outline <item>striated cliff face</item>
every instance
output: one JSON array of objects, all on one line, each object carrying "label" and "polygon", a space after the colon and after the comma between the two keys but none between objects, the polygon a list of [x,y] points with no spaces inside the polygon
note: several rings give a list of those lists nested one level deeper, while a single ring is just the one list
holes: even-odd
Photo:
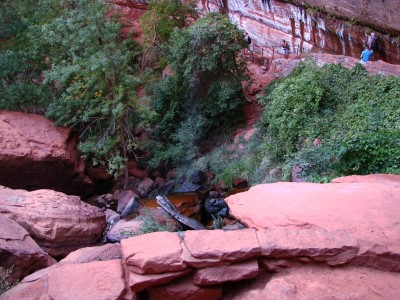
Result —
[{"label": "striated cliff face", "polygon": [[[396,34],[400,33],[399,16],[400,1],[394,0],[360,0],[346,1],[340,0],[336,1],[320,0],[295,0],[296,5],[287,1],[267,0],[199,0],[198,9],[204,13],[215,11],[228,14],[233,23],[237,23],[240,28],[248,32],[254,42],[255,51],[270,55],[280,47],[283,38],[290,42],[292,51],[309,51],[313,49],[319,49],[325,52],[350,56],[359,57],[372,29],[380,35],[380,49],[375,58],[392,63],[400,63],[400,45],[399,40],[391,36],[382,34],[383,30]],[[369,28],[357,24],[364,24],[370,26]]]}]

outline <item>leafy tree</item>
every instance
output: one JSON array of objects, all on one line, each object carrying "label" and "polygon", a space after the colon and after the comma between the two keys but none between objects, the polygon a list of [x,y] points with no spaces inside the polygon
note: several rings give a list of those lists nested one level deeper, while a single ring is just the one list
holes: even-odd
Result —
[{"label": "leafy tree", "polygon": [[41,26],[52,19],[60,13],[61,9],[60,5],[53,0],[39,1],[33,1],[21,0],[19,1],[1,1],[0,6],[0,82],[1,86],[0,93],[0,109],[20,110],[36,112],[44,112],[52,97],[54,90],[49,86],[43,84],[43,79],[42,72],[50,67],[46,62],[46,58],[50,55],[48,47],[42,42],[41,33]]},{"label": "leafy tree", "polygon": [[196,1],[190,0],[150,0],[148,6],[147,12],[140,19],[145,41],[144,42],[150,45],[160,45],[167,42],[172,33],[175,28],[185,28],[191,22],[198,17],[196,10]]},{"label": "leafy tree", "polygon": [[239,59],[237,55],[240,50],[246,46],[240,30],[224,15],[212,13],[201,19],[188,28],[174,31],[165,52],[172,69],[173,75],[161,81],[154,91],[153,99],[154,109],[159,115],[157,129],[158,138],[162,143],[152,147],[157,150],[157,160],[176,163],[187,162],[199,154],[200,148],[206,149],[205,138],[231,125],[238,120],[240,113],[240,107],[244,102],[241,84],[245,77],[245,62]]},{"label": "leafy tree", "polygon": [[140,18],[141,26],[143,32],[145,55],[144,61],[147,63],[151,60],[153,54],[157,59],[160,55],[160,46],[168,41],[174,29],[177,28],[181,29],[186,27],[198,17],[196,9],[196,1],[192,0],[150,0],[148,6],[147,12]]},{"label": "leafy tree", "polygon": [[133,155],[136,147],[135,138],[132,133],[134,128],[140,121],[140,116],[137,112],[141,108],[135,93],[140,81],[135,75],[135,69],[140,48],[132,39],[121,40],[120,35],[121,26],[117,15],[111,14],[110,3],[103,0],[67,0],[62,2],[63,10],[61,15],[42,27],[43,37],[50,46],[54,55],[49,58],[52,65],[51,69],[45,72],[45,82],[57,85],[62,92],[49,106],[47,115],[62,125],[75,127],[80,133],[81,142],[80,148],[86,159],[90,159],[94,165],[99,163],[106,164],[111,172],[118,174],[125,169],[125,177],[127,181],[127,171],[125,167],[128,155]]}]

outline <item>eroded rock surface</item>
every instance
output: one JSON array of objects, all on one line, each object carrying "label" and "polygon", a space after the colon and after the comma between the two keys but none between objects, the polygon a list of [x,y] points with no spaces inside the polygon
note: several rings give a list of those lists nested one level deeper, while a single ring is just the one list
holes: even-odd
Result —
[{"label": "eroded rock surface", "polygon": [[28,232],[16,222],[0,214],[0,266],[5,270],[10,269],[12,270],[11,277],[12,280],[19,280],[31,273],[35,271],[49,266],[57,262],[47,254],[44,250],[40,248],[34,240],[30,237]]},{"label": "eroded rock surface", "polygon": [[93,245],[100,239],[106,226],[105,215],[100,209],[82,202],[78,196],[71,196],[50,190],[39,190],[30,192],[23,190],[16,190],[0,187],[0,213],[12,219],[27,230],[33,239],[52,256],[64,256],[72,251],[82,247]]},{"label": "eroded rock surface", "polygon": [[250,288],[228,292],[222,299],[231,300],[246,300],[263,299],[267,300],[286,299],[290,300],[311,299],[336,299],[340,300],[349,299],[369,299],[373,300],[388,299],[394,300],[398,298],[400,290],[399,286],[400,280],[400,273],[388,272],[355,267],[331,268],[324,266],[304,266],[306,267],[291,268],[279,273],[274,274],[271,278],[266,277],[262,278]]},{"label": "eroded rock surface", "polygon": [[91,181],[84,173],[85,165],[77,149],[77,137],[73,134],[72,130],[67,128],[57,127],[51,121],[40,115],[6,111],[0,111],[0,184],[12,188],[19,188],[29,190],[34,190],[46,188],[63,192],[67,194],[80,195],[87,195],[92,191],[93,185]]},{"label": "eroded rock surface", "polygon": [[297,230],[302,228],[309,229],[324,229],[329,231],[344,230],[356,238],[360,246],[357,256],[352,263],[362,265],[366,265],[391,271],[400,271],[400,225],[398,216],[400,215],[400,176],[391,175],[390,180],[384,180],[385,176],[374,175],[374,177],[368,176],[364,180],[360,177],[354,182],[346,182],[345,178],[340,179],[341,183],[318,184],[314,183],[290,183],[284,182],[258,185],[243,193],[232,195],[226,199],[233,215],[242,223],[250,227],[259,229],[268,228],[283,228]]},{"label": "eroded rock surface", "polygon": [[[381,59],[391,63],[400,64],[400,46],[398,41],[395,37],[399,34],[400,28],[397,19],[399,19],[400,3],[395,0],[384,1],[364,0],[339,1],[319,0],[299,0],[287,1],[269,0],[265,1],[253,0],[203,0],[198,2],[199,9],[205,13],[217,11],[227,14],[232,22],[236,23],[239,28],[249,33],[252,39],[251,47],[255,52],[271,58],[281,51],[281,46],[283,38],[289,42],[291,55],[296,55],[301,52],[317,49],[325,52],[350,56],[358,58],[366,43],[372,29],[380,32],[379,51],[375,55],[374,59]],[[390,31],[392,35],[384,35]],[[305,4],[309,5],[308,9]]]}]

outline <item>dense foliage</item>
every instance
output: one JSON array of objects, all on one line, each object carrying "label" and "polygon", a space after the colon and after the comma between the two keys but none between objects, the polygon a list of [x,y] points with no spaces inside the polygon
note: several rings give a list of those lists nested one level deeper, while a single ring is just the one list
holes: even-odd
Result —
[{"label": "dense foliage", "polygon": [[0,58],[2,65],[0,75],[3,88],[0,97],[0,109],[40,111],[61,125],[74,127],[80,134],[81,142],[80,147],[85,157],[94,164],[100,163],[106,165],[112,173],[122,172],[129,153],[134,156],[135,144],[134,129],[141,119],[142,105],[137,101],[136,90],[140,81],[136,75],[136,69],[140,48],[131,38],[123,39],[121,35],[121,23],[120,17],[112,13],[111,2],[100,0],[81,1],[77,0],[56,1],[52,0],[28,1],[23,0],[18,5],[8,1],[2,4],[2,14],[9,17],[3,22],[8,31],[1,37],[9,43],[1,49]]},{"label": "dense foliage", "polygon": [[168,41],[172,33],[175,28],[184,28],[188,26],[190,22],[197,18],[196,2],[192,0],[149,0],[148,7],[146,13],[141,18],[141,27],[143,31],[144,43],[148,45],[155,45],[159,46]]},{"label": "dense foliage", "polygon": [[20,1],[4,1],[0,2],[0,80],[1,87],[0,92],[0,109],[19,110],[34,112],[44,112],[47,106],[56,92],[50,86],[43,84],[43,71],[50,67],[45,58],[50,55],[49,48],[42,41],[42,37],[41,26],[50,21],[60,13],[61,8],[59,4],[52,0],[40,1],[34,1],[22,0]]},{"label": "dense foliage", "polygon": [[231,23],[227,17],[219,14],[210,14],[185,29],[174,31],[165,52],[173,74],[167,77],[158,84],[154,90],[153,101],[153,107],[158,114],[156,135],[160,144],[152,145],[152,150],[156,150],[155,157],[156,165],[160,162],[177,164],[187,162],[199,155],[200,148],[205,146],[205,141],[217,132],[222,130],[237,121],[240,113],[240,107],[244,102],[241,83],[244,78],[245,70],[245,63],[238,58],[237,54],[245,45],[241,32]]},{"label": "dense foliage", "polygon": [[[243,158],[225,167],[222,176],[226,176],[235,169],[244,176],[256,182],[268,179],[268,172],[273,169],[289,180],[291,167],[296,165],[301,167],[308,181],[327,181],[334,177],[355,174],[386,173],[400,174],[400,78],[392,77],[372,76],[359,65],[349,70],[340,65],[326,65],[320,68],[313,63],[306,63],[297,67],[290,76],[274,83],[268,88],[267,95],[261,100],[267,103],[264,115],[260,123],[258,134],[249,151]],[[318,137],[320,144],[312,142]]]},{"label": "dense foliage", "polygon": [[140,81],[135,75],[135,52],[138,46],[130,39],[121,40],[120,35],[120,23],[115,15],[110,15],[109,10],[102,0],[79,1],[71,0],[65,2],[62,15],[49,24],[42,27],[43,37],[57,55],[51,57],[52,68],[45,73],[46,82],[50,82],[62,86],[63,93],[50,104],[47,114],[61,125],[78,127],[83,141],[80,145],[83,154],[95,164],[99,163],[106,164],[113,173],[120,171],[127,159],[127,152],[135,150],[135,139],[133,135],[133,129],[139,121],[139,115],[137,114],[136,89]]},{"label": "dense foliage", "polygon": [[198,16],[196,9],[196,0],[150,0],[145,14],[140,18],[141,28],[143,32],[143,48],[144,50],[142,62],[144,67],[149,66],[155,68],[159,62],[162,69],[166,66],[165,58],[163,60],[162,46],[169,41],[169,39],[173,31],[177,28],[181,29],[189,26]]}]

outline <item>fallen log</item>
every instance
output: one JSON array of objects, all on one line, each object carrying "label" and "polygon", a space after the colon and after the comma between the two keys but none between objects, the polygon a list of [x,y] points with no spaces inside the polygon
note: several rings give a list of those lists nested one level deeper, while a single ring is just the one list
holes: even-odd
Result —
[{"label": "fallen log", "polygon": [[157,197],[156,195],[157,202],[163,209],[175,219],[179,222],[193,229],[198,230],[203,230],[207,228],[204,225],[197,221],[193,219],[180,214],[173,204],[163,195],[158,195]]}]

